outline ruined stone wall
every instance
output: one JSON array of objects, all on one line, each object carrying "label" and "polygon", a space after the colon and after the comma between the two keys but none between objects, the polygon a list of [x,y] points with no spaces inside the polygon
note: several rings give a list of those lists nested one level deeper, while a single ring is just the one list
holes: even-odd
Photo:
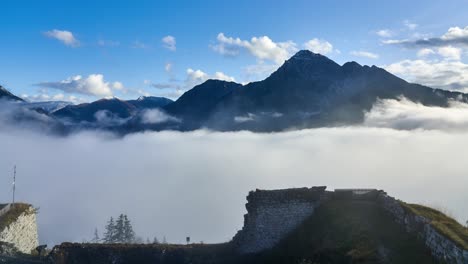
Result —
[{"label": "ruined stone wall", "polygon": [[430,225],[430,220],[424,217],[406,211],[396,199],[383,193],[381,193],[377,201],[389,212],[394,216],[396,221],[405,227],[406,231],[414,233],[421,239],[423,239],[426,245],[431,251],[433,256],[448,263],[457,263],[464,264],[468,263],[468,251],[461,248],[441,234]]},{"label": "ruined stone wall", "polygon": [[3,230],[0,233],[0,241],[14,244],[17,249],[21,252],[29,254],[31,253],[31,250],[35,249],[38,245],[38,236],[36,219],[36,215],[34,211],[34,208],[30,207],[27,211],[23,212],[17,219],[17,220],[10,224]]},{"label": "ruined stone wall", "polygon": [[283,238],[296,228],[307,218],[312,215],[315,209],[325,197],[325,187],[313,187],[309,188],[290,189],[269,191],[256,190],[255,192],[250,192],[247,198],[248,202],[246,206],[248,212],[244,217],[244,224],[243,229],[239,231],[233,239],[233,241],[241,253],[254,253],[271,248],[279,242]]}]

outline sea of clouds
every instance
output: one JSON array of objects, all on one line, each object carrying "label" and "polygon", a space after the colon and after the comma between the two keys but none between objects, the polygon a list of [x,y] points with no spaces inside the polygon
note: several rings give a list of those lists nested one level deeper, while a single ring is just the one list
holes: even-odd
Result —
[{"label": "sea of clouds", "polygon": [[327,185],[328,189],[361,187],[383,189],[391,195],[408,202],[420,203],[441,209],[463,223],[468,219],[468,105],[454,102],[450,108],[428,107],[402,99],[380,101],[366,116],[365,122],[361,126],[312,129],[266,134],[246,132],[217,132],[202,130],[191,132],[152,132],[131,134],[122,138],[101,132],[82,132],[63,137],[0,125],[0,202],[11,201],[11,177],[13,166],[17,165],[17,199],[40,207],[38,218],[40,241],[51,245],[66,241],[83,241],[91,239],[95,227],[102,233],[108,217],[124,213],[132,220],[136,233],[144,239],[156,236],[161,240],[165,236],[169,242],[182,243],[188,235],[193,241],[216,242],[228,241],[242,227],[247,193],[251,190]]}]

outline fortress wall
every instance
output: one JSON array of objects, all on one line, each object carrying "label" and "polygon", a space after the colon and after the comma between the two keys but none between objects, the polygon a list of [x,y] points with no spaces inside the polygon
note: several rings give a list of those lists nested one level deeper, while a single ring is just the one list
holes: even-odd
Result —
[{"label": "fortress wall", "polygon": [[272,247],[288,234],[300,225],[304,220],[310,216],[325,197],[325,187],[314,187],[310,188],[303,188],[268,191],[257,190],[248,194],[246,207],[248,212],[244,217],[244,227],[236,235],[233,240],[241,253],[255,253]]},{"label": "fortress wall", "polygon": [[419,238],[423,239],[426,245],[431,251],[432,255],[441,260],[447,263],[457,263],[464,264],[468,263],[468,251],[461,248],[453,242],[445,237],[430,225],[430,220],[424,217],[409,212],[402,207],[399,201],[382,192],[379,196],[378,201],[383,207],[394,216],[396,221],[404,226],[407,231],[410,232],[416,233]]}]

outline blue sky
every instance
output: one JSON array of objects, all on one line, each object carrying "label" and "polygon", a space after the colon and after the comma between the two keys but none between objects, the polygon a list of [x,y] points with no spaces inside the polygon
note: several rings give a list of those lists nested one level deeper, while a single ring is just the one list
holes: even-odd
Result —
[{"label": "blue sky", "polygon": [[[113,1],[34,1],[2,1],[0,56],[0,84],[29,100],[68,100],[80,102],[111,96],[127,99],[145,95],[166,96],[174,99],[186,90],[209,78],[218,78],[245,83],[265,78],[286,59],[300,49],[307,49],[324,54],[341,64],[353,60],[363,64],[380,66],[408,80],[446,89],[468,91],[468,34],[467,1],[331,1],[200,1]],[[421,45],[420,40],[431,40]]]}]

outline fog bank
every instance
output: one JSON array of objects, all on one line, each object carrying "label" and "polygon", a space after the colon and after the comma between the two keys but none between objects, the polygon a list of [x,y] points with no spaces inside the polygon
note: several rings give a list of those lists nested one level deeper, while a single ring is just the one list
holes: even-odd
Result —
[{"label": "fog bank", "polygon": [[137,234],[145,239],[166,236],[169,242],[184,242],[186,236],[191,236],[192,241],[217,242],[229,240],[242,225],[247,192],[256,188],[267,189],[325,185],[330,188],[366,187],[384,189],[391,195],[403,200],[443,208],[461,221],[468,219],[468,176],[468,165],[465,161],[468,156],[468,135],[465,131],[424,130],[402,131],[386,128],[353,127],[304,130],[284,133],[258,134],[247,132],[220,133],[207,131],[197,131],[188,133],[170,132],[135,134],[120,138],[93,132],[76,134],[68,137],[55,137],[20,131],[0,130],[0,189],[0,202],[10,201],[11,172],[14,164],[18,165],[17,198],[40,207],[38,218],[41,243],[55,244],[64,241],[90,240],[96,226],[102,234],[103,227],[110,216],[125,212],[133,222]]}]

